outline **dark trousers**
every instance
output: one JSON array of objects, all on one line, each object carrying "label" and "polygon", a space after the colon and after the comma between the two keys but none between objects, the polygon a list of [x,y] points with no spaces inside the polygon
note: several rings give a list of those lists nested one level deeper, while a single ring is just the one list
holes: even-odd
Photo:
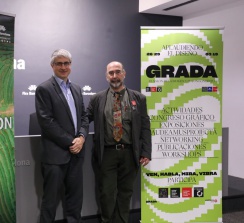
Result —
[{"label": "dark trousers", "polygon": [[111,149],[105,149],[104,151],[102,163],[99,174],[100,201],[101,211],[101,223],[127,223],[129,219],[130,201],[132,196],[134,183],[138,170],[133,155],[132,147],[128,149],[121,150]]},{"label": "dark trousers", "polygon": [[65,192],[64,199],[64,213],[67,223],[81,223],[81,214],[83,195],[83,172],[82,168],[84,158],[80,158],[74,155],[73,155],[69,163],[61,165],[54,165],[46,164],[42,163],[42,173],[44,181],[43,186],[43,195],[41,207],[40,223],[51,223],[55,220],[57,201],[62,191],[64,185]]}]

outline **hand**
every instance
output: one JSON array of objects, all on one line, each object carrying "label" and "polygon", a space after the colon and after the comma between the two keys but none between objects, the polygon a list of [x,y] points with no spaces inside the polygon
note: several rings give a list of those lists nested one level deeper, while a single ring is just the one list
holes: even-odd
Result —
[{"label": "hand", "polygon": [[145,157],[141,157],[140,160],[140,164],[144,166],[145,166],[151,161],[149,159]]},{"label": "hand", "polygon": [[70,152],[73,154],[78,154],[81,150],[83,147],[83,145],[85,141],[84,137],[80,136],[80,137],[74,139],[72,142],[73,145],[69,147]]}]

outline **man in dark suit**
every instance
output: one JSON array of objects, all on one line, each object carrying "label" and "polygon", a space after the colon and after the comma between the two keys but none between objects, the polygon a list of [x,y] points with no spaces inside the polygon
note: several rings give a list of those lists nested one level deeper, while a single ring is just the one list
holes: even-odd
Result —
[{"label": "man in dark suit", "polygon": [[[94,121],[95,136],[94,137],[93,155],[94,160],[97,165],[97,175],[99,179],[99,196],[101,211],[101,223],[127,223],[129,219],[130,200],[133,192],[133,186],[140,164],[144,166],[148,164],[151,158],[151,139],[150,122],[147,113],[146,99],[144,95],[136,91],[126,88],[124,84],[124,80],[126,73],[123,65],[119,62],[113,61],[107,65],[106,78],[110,86],[107,90],[102,91],[91,97],[87,110],[87,114],[90,122]],[[119,101],[120,106],[117,106],[116,100]]]},{"label": "man in dark suit", "polygon": [[88,131],[88,121],[84,107],[82,93],[79,86],[70,82],[69,77],[71,70],[71,64],[72,60],[71,55],[67,50],[61,49],[53,52],[51,59],[51,66],[54,73],[52,77],[37,87],[36,92],[35,100],[37,118],[41,129],[41,162],[42,173],[44,181],[43,186],[43,194],[40,218],[40,223],[49,223],[54,222],[56,211],[57,200],[62,190],[62,186],[65,186],[64,210],[65,218],[68,223],[81,223],[81,214],[83,195],[83,171],[82,169],[84,157],[84,151],[83,147]]}]

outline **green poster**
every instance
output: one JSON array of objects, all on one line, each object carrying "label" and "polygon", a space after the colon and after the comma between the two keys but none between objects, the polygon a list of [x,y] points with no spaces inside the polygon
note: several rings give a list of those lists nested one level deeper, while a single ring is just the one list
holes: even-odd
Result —
[{"label": "green poster", "polygon": [[14,50],[14,17],[0,14],[0,223],[15,223],[16,221],[15,179],[15,167],[14,163],[15,159],[14,144],[14,93],[14,72],[13,68]]},{"label": "green poster", "polygon": [[151,121],[152,143],[152,160],[149,165],[142,169],[141,176],[141,223],[149,223],[222,222],[222,77],[223,55],[223,29],[219,28],[149,27],[141,27],[141,92],[147,96],[148,112]]}]

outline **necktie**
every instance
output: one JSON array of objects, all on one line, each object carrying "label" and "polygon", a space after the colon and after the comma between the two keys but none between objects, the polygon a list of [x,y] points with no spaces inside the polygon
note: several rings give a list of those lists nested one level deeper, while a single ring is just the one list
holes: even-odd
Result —
[{"label": "necktie", "polygon": [[114,139],[118,142],[121,140],[123,131],[122,128],[122,117],[121,106],[121,102],[119,97],[120,97],[119,93],[114,93],[114,97],[113,112],[114,123],[113,124],[113,135]]}]

